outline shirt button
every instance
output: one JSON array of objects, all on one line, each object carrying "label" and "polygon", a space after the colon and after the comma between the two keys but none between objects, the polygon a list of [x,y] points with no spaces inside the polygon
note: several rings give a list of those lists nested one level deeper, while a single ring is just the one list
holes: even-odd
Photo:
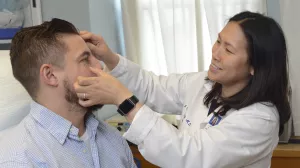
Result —
[{"label": "shirt button", "polygon": [[83,152],[86,153],[86,150],[84,148]]}]

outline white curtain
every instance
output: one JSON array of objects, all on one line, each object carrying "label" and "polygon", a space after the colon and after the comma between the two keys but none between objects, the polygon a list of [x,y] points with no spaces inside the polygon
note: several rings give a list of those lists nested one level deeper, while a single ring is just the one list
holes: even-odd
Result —
[{"label": "white curtain", "polygon": [[217,38],[218,34],[229,20],[229,18],[242,11],[248,10],[249,11],[254,12],[258,12],[264,14],[266,14],[266,1],[264,0],[204,0],[205,11],[207,17],[210,35],[211,38],[213,43]]},{"label": "white curtain", "polygon": [[121,0],[124,34],[126,56],[131,60],[139,64],[145,69],[161,75],[167,75],[171,73],[181,73],[207,70],[210,64],[211,58],[211,48],[216,39],[217,34],[225,25],[230,17],[237,13],[246,10],[263,13],[266,13],[266,0]]},{"label": "white curtain", "polygon": [[286,38],[287,42],[289,58],[290,70],[290,78],[292,90],[292,100],[291,102],[293,118],[294,130],[295,136],[300,136],[300,85],[299,87],[300,79],[299,70],[300,60],[298,54],[299,56],[300,50],[299,46],[300,32],[299,33],[300,25],[300,21],[296,19],[294,19],[295,16],[299,16],[300,14],[299,10],[300,2],[299,0],[280,0],[281,21]]},{"label": "white curtain", "polygon": [[180,73],[207,70],[210,63],[211,55],[211,48],[216,39],[217,35],[225,25],[230,17],[239,12],[246,10],[255,12],[266,13],[266,0],[121,0],[122,11],[125,42],[125,46],[126,56],[131,60],[139,64],[144,68],[158,74],[167,75],[171,73]]},{"label": "white curtain", "polygon": [[180,73],[194,71],[198,71],[198,56],[196,28],[195,1],[193,0],[123,0],[122,2],[123,14],[126,55],[132,60],[140,64],[145,69],[153,71],[154,73],[166,75],[170,73]]}]

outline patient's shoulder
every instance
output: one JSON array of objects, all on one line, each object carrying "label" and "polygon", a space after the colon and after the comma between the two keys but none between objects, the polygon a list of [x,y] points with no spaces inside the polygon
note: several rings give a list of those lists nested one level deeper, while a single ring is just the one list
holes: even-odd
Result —
[{"label": "patient's shoulder", "polygon": [[115,128],[106,123],[106,122],[99,120],[98,131],[99,134],[108,138],[110,142],[108,143],[110,143],[116,147],[118,146],[122,146],[127,145],[127,143],[123,136],[121,135],[120,131],[119,131]]},{"label": "patient's shoulder", "polygon": [[101,120],[99,120],[99,122],[98,129],[99,133],[104,135],[117,137],[123,139],[122,136],[119,131],[115,128],[111,126],[105,122]]}]

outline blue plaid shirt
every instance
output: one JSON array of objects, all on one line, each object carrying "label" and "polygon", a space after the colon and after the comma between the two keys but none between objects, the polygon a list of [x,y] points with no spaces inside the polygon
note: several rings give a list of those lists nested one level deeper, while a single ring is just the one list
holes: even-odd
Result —
[{"label": "blue plaid shirt", "polygon": [[31,105],[31,110],[28,116],[17,126],[1,133],[0,146],[0,168],[26,168],[30,167],[47,168],[121,168],[136,168],[131,151],[126,141],[117,131],[101,121],[96,120],[93,115],[89,115],[85,121],[86,127],[90,142],[90,152],[88,152],[86,143],[78,137],[78,129],[65,119],[39,104],[33,102]]}]

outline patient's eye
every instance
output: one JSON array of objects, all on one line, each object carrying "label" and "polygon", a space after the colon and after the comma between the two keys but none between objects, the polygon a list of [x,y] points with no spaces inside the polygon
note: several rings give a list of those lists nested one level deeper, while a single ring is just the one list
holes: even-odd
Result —
[{"label": "patient's eye", "polygon": [[234,53],[230,50],[226,48],[226,52],[228,52],[232,54]]},{"label": "patient's eye", "polygon": [[87,56],[83,59],[81,60],[85,63],[89,63],[89,56]]}]

